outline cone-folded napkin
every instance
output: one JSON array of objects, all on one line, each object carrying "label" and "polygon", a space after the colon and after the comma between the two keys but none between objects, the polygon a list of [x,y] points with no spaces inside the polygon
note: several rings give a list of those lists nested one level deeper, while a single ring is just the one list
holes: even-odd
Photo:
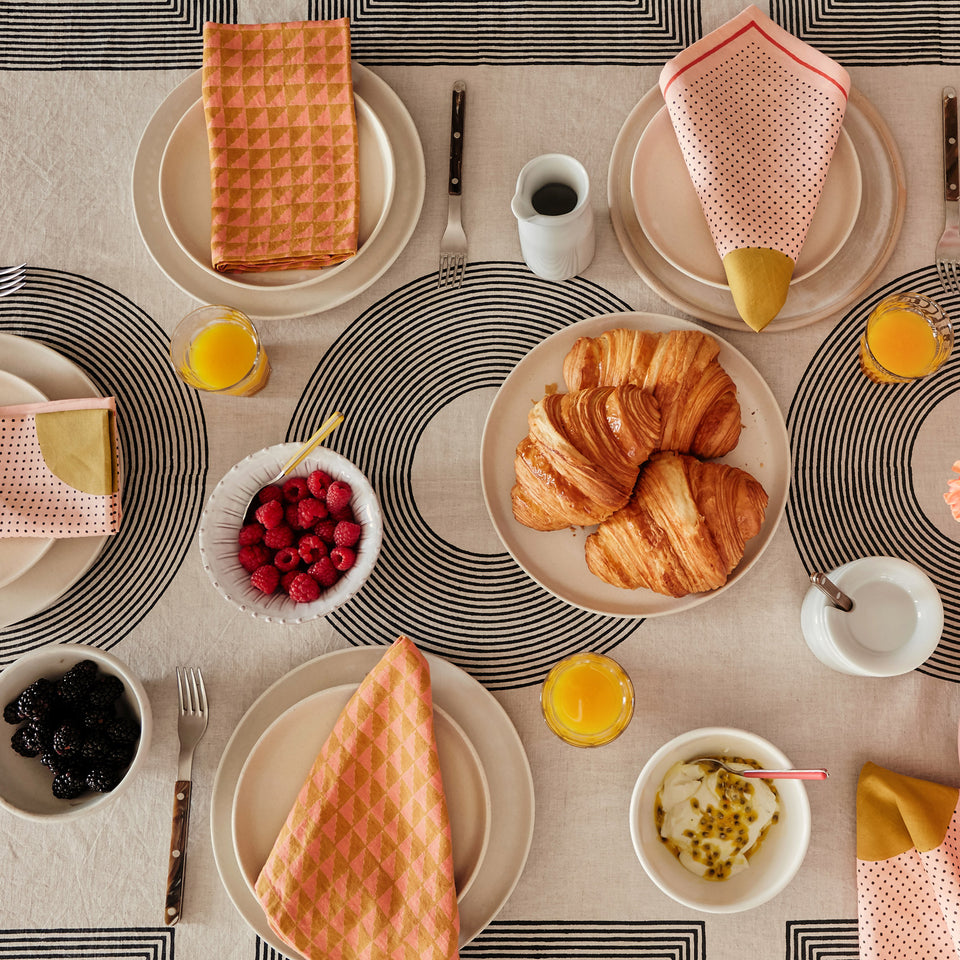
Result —
[{"label": "cone-folded napkin", "polygon": [[794,268],[818,203],[844,118],[851,81],[844,67],[783,29],[753,5],[730,21],[698,41],[663,66],[660,87],[687,166],[724,268],[737,310],[748,326],[760,331],[775,317],[785,302]]}]

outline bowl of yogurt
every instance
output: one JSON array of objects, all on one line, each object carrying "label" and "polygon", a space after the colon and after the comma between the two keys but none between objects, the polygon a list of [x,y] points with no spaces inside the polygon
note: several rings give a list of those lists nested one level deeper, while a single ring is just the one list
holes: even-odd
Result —
[{"label": "bowl of yogurt", "polygon": [[634,847],[644,871],[661,891],[685,906],[711,913],[730,913],[751,909],[773,898],[786,887],[802,864],[809,843],[811,822],[808,798],[803,781],[744,779],[710,764],[694,764],[692,760],[709,756],[724,760],[736,768],[759,767],[782,769],[795,766],[777,747],[756,734],[734,728],[714,727],[693,730],[674,738],[653,754],[641,770],[633,791],[630,807],[630,829]]}]

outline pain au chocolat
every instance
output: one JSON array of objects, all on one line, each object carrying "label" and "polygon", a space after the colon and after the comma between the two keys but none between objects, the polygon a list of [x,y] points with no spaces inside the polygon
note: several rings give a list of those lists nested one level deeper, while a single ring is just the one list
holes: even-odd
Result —
[{"label": "pain au chocolat", "polygon": [[660,416],[657,401],[650,393],[631,383],[620,386],[595,387],[564,394],[550,394],[535,404],[528,415],[529,434],[517,445],[514,463],[516,480],[511,492],[513,514],[520,523],[537,530],[556,530],[572,525],[594,525],[626,504],[635,486],[639,468],[658,447],[660,439]]},{"label": "pain au chocolat", "polygon": [[660,407],[662,433],[659,449],[691,454],[703,458],[721,457],[736,446],[741,430],[741,413],[735,384],[718,361],[719,343],[711,335],[695,330],[677,330],[658,332],[617,328],[606,331],[596,338],[579,338],[563,360],[563,376],[569,390],[634,383],[654,395]]}]

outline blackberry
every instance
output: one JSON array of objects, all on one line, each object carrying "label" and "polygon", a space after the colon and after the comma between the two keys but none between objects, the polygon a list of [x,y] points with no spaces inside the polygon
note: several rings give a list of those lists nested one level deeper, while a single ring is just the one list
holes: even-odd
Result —
[{"label": "blackberry", "polygon": [[67,703],[78,703],[91,688],[98,675],[98,666],[93,660],[84,660],[79,662],[66,672],[57,684],[57,691],[60,698]]},{"label": "blackberry", "polygon": [[27,687],[20,695],[18,699],[19,710],[22,717],[26,719],[38,719],[48,716],[51,712],[56,702],[56,685],[51,681],[45,678],[40,678]]},{"label": "blackberry", "polygon": [[61,756],[69,756],[79,754],[84,741],[84,734],[77,726],[71,723],[65,723],[58,727],[53,736],[52,745],[54,752]]},{"label": "blackberry", "polygon": [[54,777],[51,788],[53,795],[59,799],[69,800],[78,797],[86,788],[86,783],[83,777],[78,776],[75,771],[70,771],[58,774]]},{"label": "blackberry", "polygon": [[107,792],[111,791],[119,784],[121,777],[120,773],[113,767],[109,766],[93,766],[87,772],[85,780],[86,786],[91,790],[99,792]]},{"label": "blackberry", "polygon": [[118,743],[110,741],[107,745],[103,755],[103,760],[113,766],[124,769],[129,765],[133,757],[134,749],[132,744],[124,743]]},{"label": "blackberry", "polygon": [[20,713],[19,696],[5,706],[3,712],[3,717],[4,721],[10,724],[17,725],[24,719]]},{"label": "blackberry", "polygon": [[82,744],[80,752],[81,756],[84,760],[92,763],[104,760],[107,755],[109,747],[109,743],[105,737],[96,733],[87,737]]},{"label": "blackberry", "polygon": [[54,730],[53,724],[46,720],[31,720],[23,728],[25,742],[36,749],[38,753],[47,751],[52,745]]},{"label": "blackberry", "polygon": [[78,712],[78,718],[82,727],[86,730],[91,731],[105,731],[110,722],[115,719],[115,715],[112,709],[100,707],[85,707]]},{"label": "blackberry", "polygon": [[115,743],[130,744],[136,743],[140,735],[140,728],[137,722],[128,718],[117,718],[106,725],[105,732],[107,737]]},{"label": "blackberry", "polygon": [[25,726],[16,730],[11,737],[11,745],[14,751],[21,756],[31,758],[40,755],[40,749],[36,747],[28,740]]},{"label": "blackberry", "polygon": [[106,675],[95,681],[88,693],[86,699],[88,705],[94,708],[105,708],[112,705],[124,693],[124,685],[118,677],[111,675]]}]

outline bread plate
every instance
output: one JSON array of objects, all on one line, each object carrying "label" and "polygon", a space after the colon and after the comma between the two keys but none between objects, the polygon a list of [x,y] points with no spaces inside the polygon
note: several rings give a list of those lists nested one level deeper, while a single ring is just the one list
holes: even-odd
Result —
[{"label": "bread plate", "polygon": [[[731,588],[755,564],[774,535],[785,510],[790,476],[789,442],[783,415],[769,387],[746,357],[715,334],[692,322],[657,314],[626,312],[589,318],[558,331],[537,345],[520,361],[501,386],[486,418],[481,445],[481,480],[485,502],[494,527],[505,548],[528,575],[550,593],[571,604],[592,612],[615,616],[644,618],[676,613],[698,605]],[[738,445],[718,461],[747,471],[760,481],[770,498],[759,535],[747,542],[744,557],[723,586],[713,591],[674,598],[643,589],[628,590],[609,585],[588,571],[584,554],[585,539],[596,527],[572,527],[546,533],[523,526],[513,518],[510,493],[515,482],[514,459],[516,446],[528,432],[527,413],[547,392],[565,389],[561,370],[564,357],[579,337],[595,337],[617,327],[661,332],[676,329],[699,330],[714,337],[720,345],[719,361],[737,386],[743,427]]]}]

